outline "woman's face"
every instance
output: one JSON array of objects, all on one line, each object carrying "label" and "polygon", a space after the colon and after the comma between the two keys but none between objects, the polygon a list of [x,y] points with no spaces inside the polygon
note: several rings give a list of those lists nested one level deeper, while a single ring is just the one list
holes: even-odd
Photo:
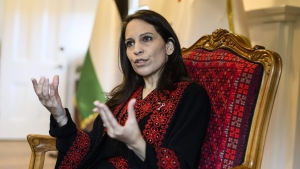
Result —
[{"label": "woman's face", "polygon": [[167,61],[168,57],[166,53],[166,44],[162,38],[159,33],[156,32],[154,26],[142,20],[138,19],[134,19],[128,23],[125,33],[125,38],[126,52],[127,56],[130,61],[132,66],[136,73],[145,78],[152,78],[152,80],[158,80],[159,77],[162,70],[162,68]]}]

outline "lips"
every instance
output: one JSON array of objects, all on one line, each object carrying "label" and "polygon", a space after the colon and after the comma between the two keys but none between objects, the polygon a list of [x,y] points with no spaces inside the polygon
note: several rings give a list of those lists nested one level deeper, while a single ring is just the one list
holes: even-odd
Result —
[{"label": "lips", "polygon": [[133,62],[136,63],[142,63],[148,61],[148,59],[137,59]]},{"label": "lips", "polygon": [[138,66],[142,66],[150,59],[137,59],[133,62]]}]

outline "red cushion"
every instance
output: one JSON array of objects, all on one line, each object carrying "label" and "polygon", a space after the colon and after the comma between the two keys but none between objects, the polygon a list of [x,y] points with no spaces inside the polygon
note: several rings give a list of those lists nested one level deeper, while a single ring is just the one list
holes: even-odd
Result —
[{"label": "red cushion", "polygon": [[211,100],[212,110],[206,137],[202,147],[199,168],[203,169],[210,168],[218,169],[219,168],[231,168],[243,163],[249,133],[255,105],[262,78],[263,68],[261,64],[251,62],[238,56],[229,50],[225,49],[218,49],[213,51],[209,51],[202,49],[194,49],[194,50],[184,55],[183,58],[188,71],[191,77],[203,86],[207,91]]}]

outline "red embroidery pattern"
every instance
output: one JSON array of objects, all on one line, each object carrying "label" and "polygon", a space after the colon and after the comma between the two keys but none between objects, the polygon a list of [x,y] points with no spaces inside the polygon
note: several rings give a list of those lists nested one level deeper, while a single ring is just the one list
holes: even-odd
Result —
[{"label": "red embroidery pattern", "polygon": [[[185,89],[190,83],[188,82],[181,82],[176,84],[177,85],[176,90],[171,92],[167,91],[164,91],[166,95],[161,95],[159,101],[158,99],[156,91],[152,91],[146,98],[142,99],[142,86],[133,94],[129,100],[136,97],[135,110],[135,114],[138,122],[146,116],[151,115],[142,133],[146,141],[153,146],[158,147],[161,145],[169,123],[175,111],[175,109]],[[161,149],[157,148],[158,152],[157,151],[158,166],[165,166],[165,162],[171,161],[179,167],[179,163],[175,153],[170,150],[164,149],[168,151],[166,152],[162,151]],[[127,119],[127,102],[126,104],[118,106],[113,113],[117,118],[120,124],[124,125]],[[165,158],[168,153],[169,155]]]},{"label": "red embroidery pattern", "polygon": [[249,63],[248,61],[244,60],[227,50],[219,49],[212,52],[201,49],[196,49],[183,56],[185,64],[191,77],[202,85],[208,92],[212,106],[212,113],[208,128],[208,133],[202,146],[201,159],[199,167],[200,169],[213,168],[219,169],[224,168],[231,168],[242,163],[245,153],[245,149],[249,133],[252,116],[256,102],[257,91],[259,90],[261,79],[262,78],[261,73],[263,71],[260,65],[255,63]]},{"label": "red embroidery pattern", "polygon": [[155,149],[158,155],[157,154],[157,159],[161,159],[159,161],[159,168],[170,169],[179,169],[180,167],[180,162],[179,164],[178,159],[174,151],[168,149],[156,147]]},{"label": "red embroidery pattern", "polygon": [[78,165],[83,159],[86,155],[89,149],[90,145],[90,139],[88,135],[82,131],[81,130],[77,130],[77,135],[73,144],[70,148],[70,149],[67,153],[67,154],[64,158],[59,168],[62,169],[73,169],[78,167]]},{"label": "red embroidery pattern", "polygon": [[128,169],[128,163],[127,161],[124,157],[120,156],[116,156],[118,157],[109,158],[108,161],[109,162],[117,169]]},{"label": "red embroidery pattern", "polygon": [[[182,83],[178,83],[178,86],[176,90],[171,92],[167,92],[165,96],[161,96],[161,103],[156,106],[152,109],[153,113],[151,114],[147,124],[146,125],[144,130],[142,131],[143,135],[148,143],[156,147],[157,154],[158,166],[161,168],[175,168],[179,167],[179,163],[178,159],[173,151],[167,149],[157,148],[161,145],[169,123],[175,111],[175,109],[184,90],[188,84],[189,83],[183,82]],[[155,106],[155,102],[151,103]],[[162,106],[163,103],[166,106]],[[156,99],[152,100],[156,101]]]},{"label": "red embroidery pattern", "polygon": [[158,147],[161,145],[163,137],[166,132],[166,130],[177,105],[182,94],[188,83],[184,82],[180,82],[182,83],[178,83],[178,86],[176,90],[171,92],[166,92],[166,96],[160,96],[161,100],[159,105],[157,102],[157,98],[152,100],[152,105],[156,105],[151,109],[152,113],[149,120],[145,127],[145,128],[142,132],[147,142],[152,145]]}]

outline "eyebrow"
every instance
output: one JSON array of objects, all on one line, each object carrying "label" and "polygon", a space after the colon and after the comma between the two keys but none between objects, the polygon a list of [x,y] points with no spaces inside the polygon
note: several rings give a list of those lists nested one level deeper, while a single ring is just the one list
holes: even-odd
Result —
[{"label": "eyebrow", "polygon": [[148,35],[149,34],[154,35],[154,34],[150,32],[147,32],[140,35],[141,36]]}]

